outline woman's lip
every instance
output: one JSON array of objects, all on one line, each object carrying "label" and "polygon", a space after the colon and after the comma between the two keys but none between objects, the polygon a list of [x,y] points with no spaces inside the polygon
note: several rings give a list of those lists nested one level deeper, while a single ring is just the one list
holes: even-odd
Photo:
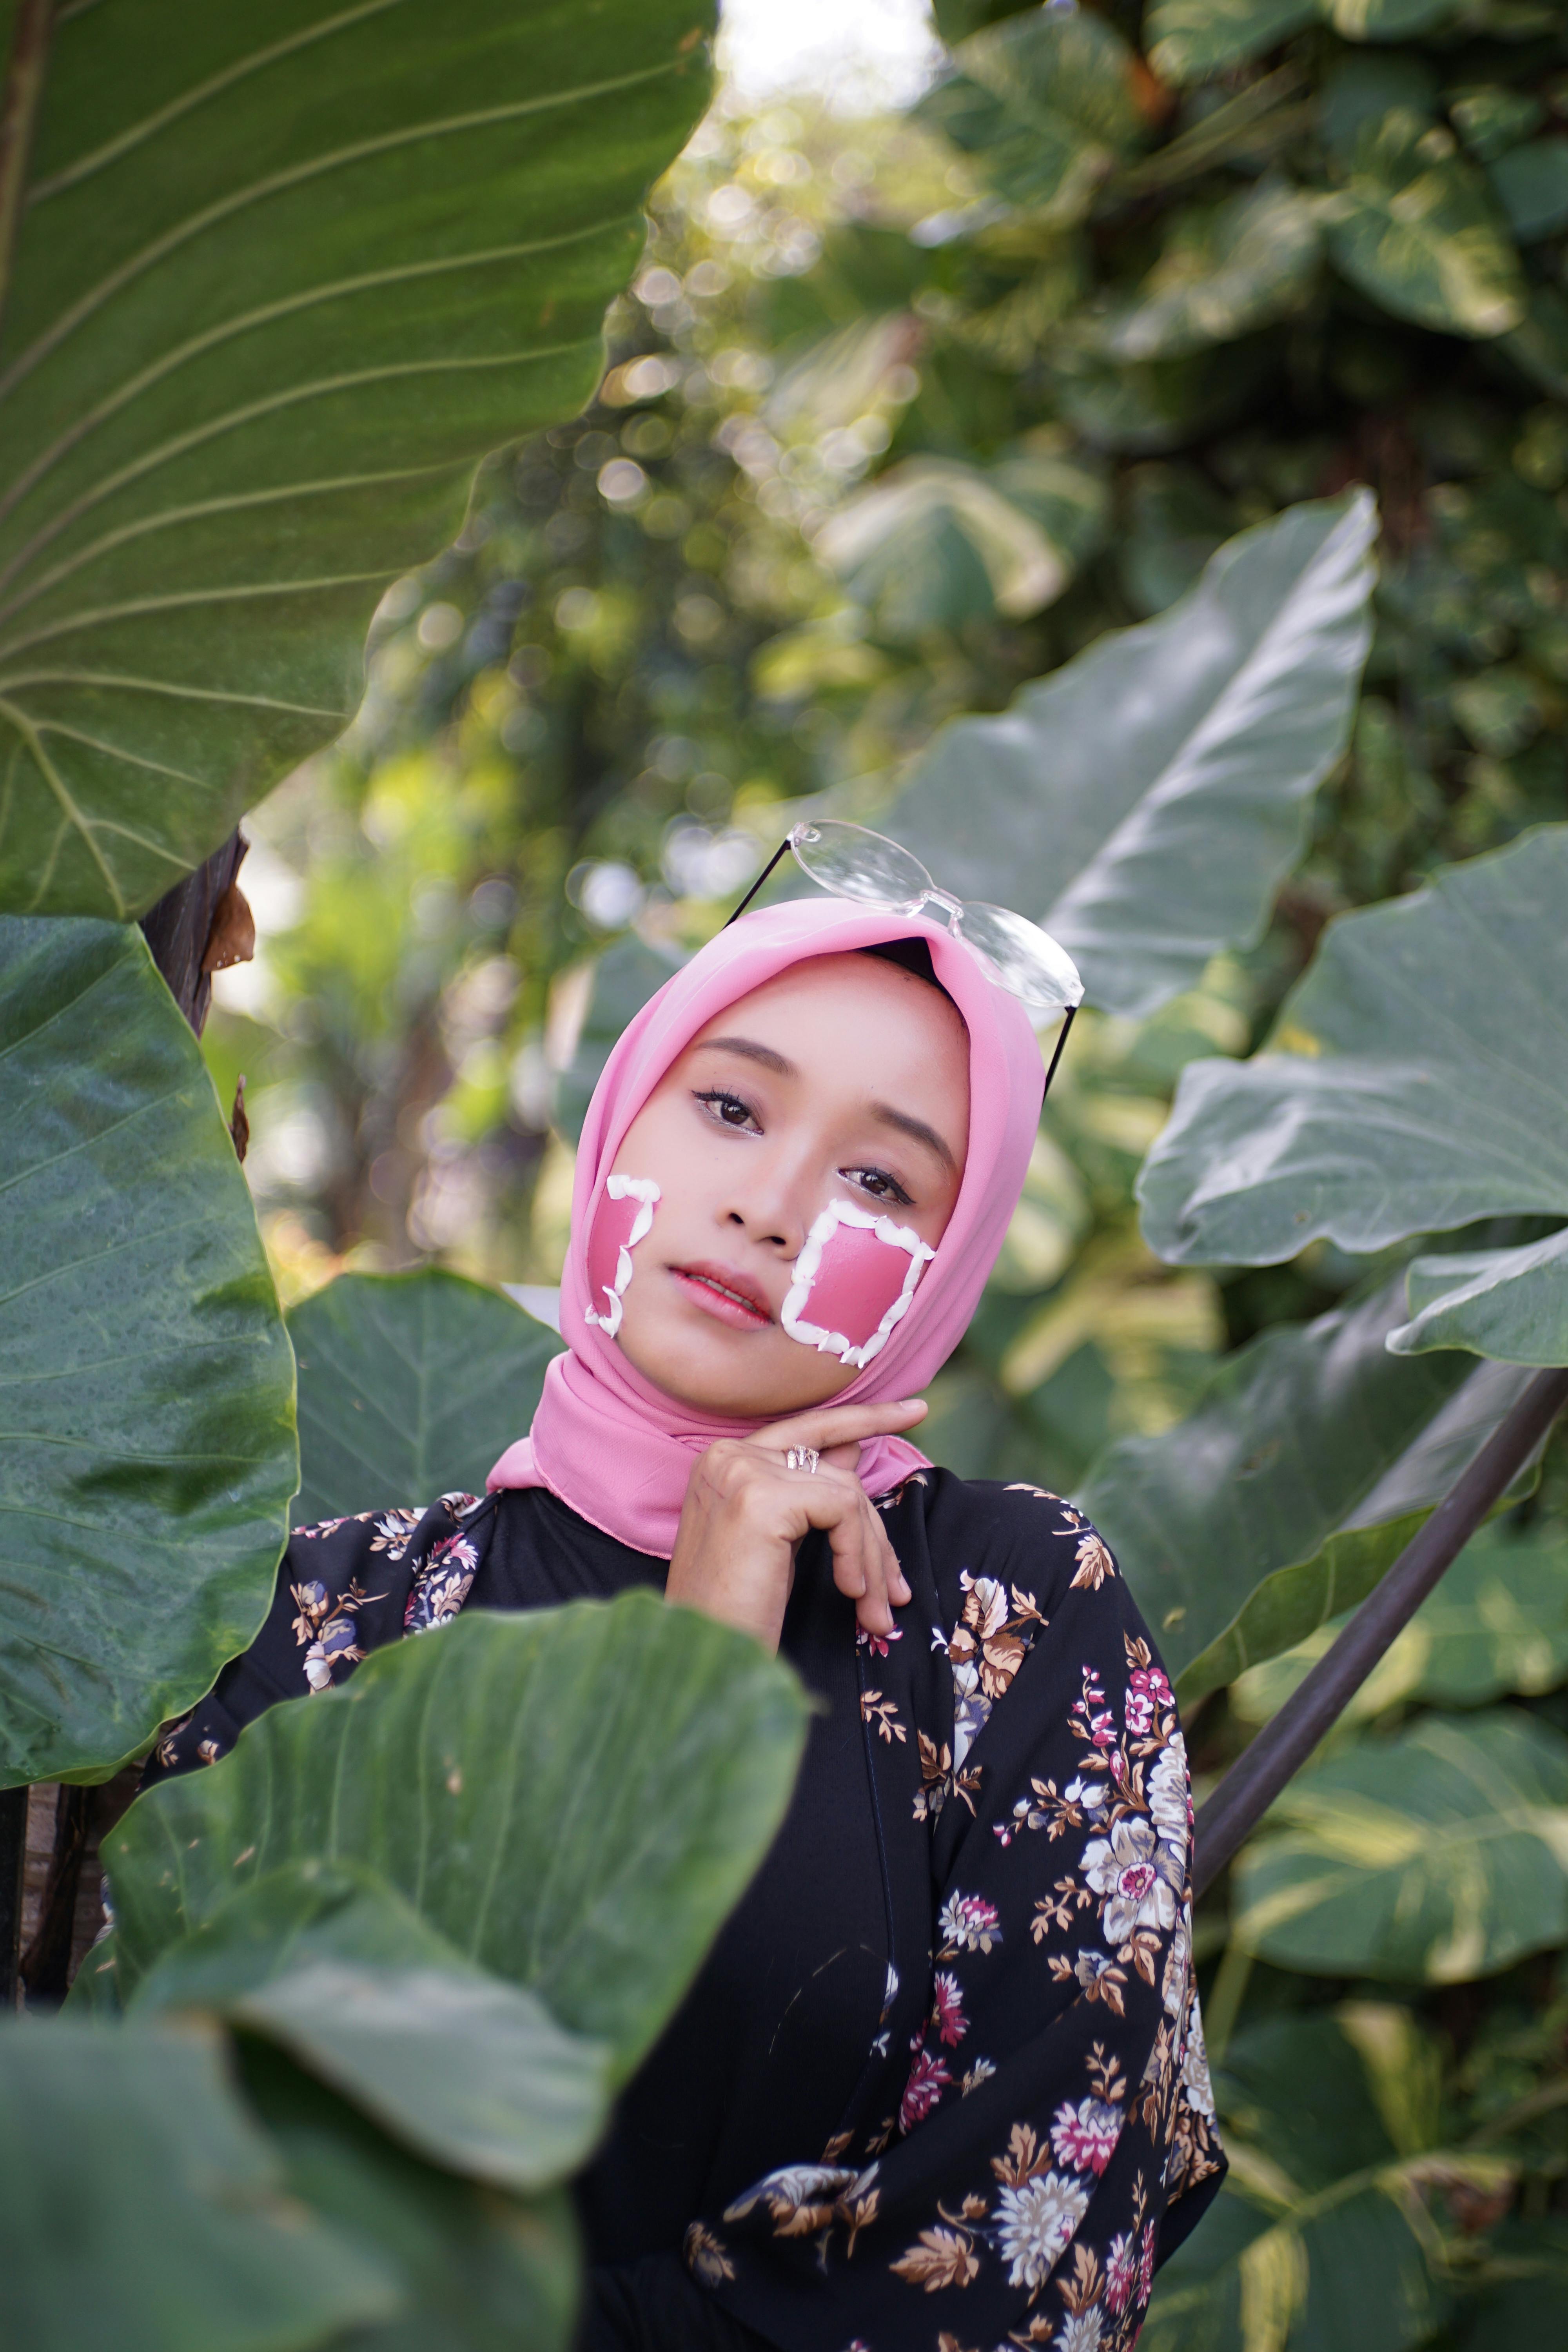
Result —
[{"label": "woman's lip", "polygon": [[750,1282],[729,1268],[700,1262],[669,1268],[696,1305],[734,1328],[754,1330],[773,1320],[764,1300]]}]

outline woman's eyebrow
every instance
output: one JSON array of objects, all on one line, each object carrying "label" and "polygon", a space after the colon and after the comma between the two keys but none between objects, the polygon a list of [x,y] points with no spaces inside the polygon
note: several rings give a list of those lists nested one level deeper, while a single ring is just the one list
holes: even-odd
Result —
[{"label": "woman's eyebrow", "polygon": [[957,1164],[954,1156],[940,1134],[924,1121],[883,1104],[872,1103],[872,1114],[880,1123],[889,1126],[927,1147],[950,1171],[956,1172]]},{"label": "woman's eyebrow", "polygon": [[698,1050],[722,1050],[731,1052],[752,1060],[778,1075],[792,1077],[798,1075],[795,1066],[784,1055],[758,1042],[737,1036],[722,1036],[700,1041]]}]

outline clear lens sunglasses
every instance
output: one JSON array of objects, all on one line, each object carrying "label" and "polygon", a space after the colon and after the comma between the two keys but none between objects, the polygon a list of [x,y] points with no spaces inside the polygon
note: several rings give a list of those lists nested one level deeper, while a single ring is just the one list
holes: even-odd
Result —
[{"label": "clear lens sunglasses", "polygon": [[1021,1000],[1037,1026],[1064,1015],[1046,1081],[1048,1089],[1084,989],[1071,957],[1045,930],[1010,909],[983,902],[965,902],[937,887],[922,863],[901,845],[875,831],[844,821],[817,817],[795,825],[728,920],[737,920],[788,851],[813,883],[837,897],[882,911],[913,917],[931,908],[972,950],[990,981]]}]

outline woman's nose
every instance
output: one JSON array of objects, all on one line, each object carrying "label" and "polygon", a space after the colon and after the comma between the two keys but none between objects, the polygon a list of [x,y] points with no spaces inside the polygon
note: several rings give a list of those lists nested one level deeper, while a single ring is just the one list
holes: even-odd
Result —
[{"label": "woman's nose", "polygon": [[806,1171],[781,1158],[759,1153],[752,1155],[743,1181],[731,1189],[721,1221],[745,1233],[749,1239],[794,1257],[799,1255],[818,1204],[812,1199]]}]

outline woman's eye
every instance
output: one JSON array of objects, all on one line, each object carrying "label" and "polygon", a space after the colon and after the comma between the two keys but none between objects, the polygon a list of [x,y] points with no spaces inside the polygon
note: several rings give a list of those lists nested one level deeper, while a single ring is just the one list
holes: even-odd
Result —
[{"label": "woman's eye", "polygon": [[842,1169],[839,1173],[874,1199],[904,1207],[912,1206],[912,1199],[896,1179],[885,1171],[866,1168],[855,1169]]},{"label": "woman's eye", "polygon": [[739,1097],[722,1090],[710,1090],[698,1093],[696,1099],[705,1107],[717,1122],[731,1129],[743,1129],[755,1123],[752,1108]]}]

